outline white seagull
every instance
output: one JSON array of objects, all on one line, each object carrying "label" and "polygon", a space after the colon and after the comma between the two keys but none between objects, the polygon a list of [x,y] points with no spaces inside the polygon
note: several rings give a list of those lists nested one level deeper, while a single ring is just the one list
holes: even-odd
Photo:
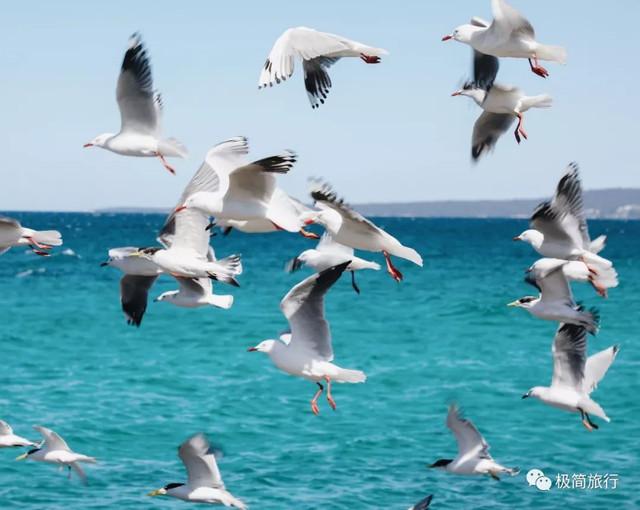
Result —
[{"label": "white seagull", "polygon": [[315,249],[307,249],[295,257],[288,262],[286,268],[287,272],[293,272],[299,269],[304,265],[310,267],[316,272],[320,272],[344,262],[349,261],[346,271],[351,272],[352,286],[357,293],[361,292],[355,280],[355,271],[365,269],[380,270],[380,266],[378,263],[365,260],[355,256],[353,248],[337,243],[329,233],[325,231]]},{"label": "white seagull", "polygon": [[575,324],[585,327],[591,334],[596,334],[598,330],[599,315],[596,309],[586,311],[574,301],[570,287],[562,268],[568,261],[558,259],[547,263],[544,271],[532,271],[527,273],[525,281],[538,289],[540,293],[539,297],[525,296],[506,305],[523,308],[536,317],[547,320]]},{"label": "white seagull", "polygon": [[27,452],[17,457],[16,460],[23,460],[27,459],[35,461],[51,463],[59,465],[60,467],[67,466],[69,471],[69,477],[72,469],[77,473],[82,482],[86,484],[86,476],[79,463],[96,463],[96,459],[92,457],[74,452],[70,449],[65,441],[55,432],[47,428],[40,426],[34,426],[34,429],[40,433],[44,439],[44,443],[41,447],[36,447]]},{"label": "white seagull", "polygon": [[60,232],[54,230],[46,231],[38,231],[24,227],[16,219],[4,216],[0,216],[0,255],[4,253],[14,246],[29,246],[34,253],[41,256],[49,256],[48,251],[54,246],[58,246],[62,245],[62,240]]},{"label": "white seagull", "polygon": [[249,347],[248,352],[265,352],[277,368],[289,374],[315,382],[319,388],[311,401],[311,407],[314,414],[319,415],[317,400],[324,390],[323,381],[327,384],[327,401],[335,411],[336,405],[331,392],[332,383],[363,383],[366,379],[364,372],[358,370],[344,369],[332,363],[334,358],[329,324],[324,316],[324,295],[339,278],[349,264],[348,261],[311,276],[293,287],[281,301],[280,308],[290,324],[290,331],[281,335],[279,340],[264,340],[254,347]]},{"label": "white seagull", "polygon": [[399,281],[403,280],[403,275],[392,263],[391,256],[397,256],[410,261],[422,267],[423,263],[422,258],[414,249],[404,246],[395,238],[380,228],[346,204],[327,183],[312,180],[311,196],[320,210],[304,213],[302,217],[306,224],[320,223],[330,233],[334,241],[343,245],[356,249],[374,252],[382,252],[385,258],[388,272],[394,280]]},{"label": "white seagull", "polygon": [[302,60],[305,86],[310,103],[314,109],[324,103],[332,84],[328,72],[329,67],[336,63],[341,57],[354,57],[362,59],[366,64],[376,64],[380,62],[380,57],[389,54],[386,50],[369,46],[337,35],[322,32],[306,27],[289,28],[277,39],[262,69],[259,80],[259,89],[279,83],[292,76],[294,69],[294,61],[297,56]]},{"label": "white seagull", "polygon": [[471,421],[460,416],[457,406],[453,404],[449,406],[446,424],[454,435],[458,444],[458,456],[454,459],[439,459],[428,467],[442,469],[450,473],[462,475],[488,475],[499,481],[499,474],[504,473],[514,476],[519,473],[519,468],[508,468],[496,463],[489,453],[489,445]]},{"label": "white seagull", "polygon": [[596,254],[604,248],[606,237],[601,236],[591,242],[583,205],[582,188],[577,163],[570,163],[564,176],[560,179],[553,199],[539,204],[531,218],[531,228],[514,237],[514,241],[522,240],[532,245],[535,250],[544,257],[572,260],[583,260],[596,274],[600,270],[612,268],[612,262]]},{"label": "white seagull", "polygon": [[546,258],[542,258],[535,262],[527,271],[531,276],[533,280],[543,279],[551,272],[556,270],[560,266],[565,278],[570,281],[586,282],[590,283],[599,295],[603,297],[607,297],[607,289],[618,286],[618,280],[617,273],[613,267],[601,270],[596,273],[591,270],[587,264],[581,261],[568,261],[560,259]]},{"label": "white seagull", "polygon": [[244,503],[227,491],[224,484],[213,453],[206,437],[201,432],[194,435],[181,444],[178,450],[178,454],[186,469],[188,478],[187,483],[170,483],[162,488],[150,492],[148,496],[170,496],[181,500],[195,503],[218,504],[243,510],[247,508]]},{"label": "white seagull", "polygon": [[175,171],[167,162],[165,157],[175,157],[186,158],[187,148],[175,138],[162,138],[161,120],[163,103],[160,94],[154,90],[150,63],[146,49],[139,34],[135,33],[131,36],[128,49],[125,54],[117,84],[116,96],[121,116],[121,128],[119,134],[103,133],[84,145],[84,147],[100,147],[121,155],[141,157],[158,157],[169,172],[175,175]]},{"label": "white seagull", "polygon": [[571,412],[580,413],[583,425],[590,431],[599,427],[590,420],[589,413],[606,421],[610,420],[600,405],[589,397],[602,379],[613,362],[619,350],[619,346],[615,345],[586,358],[587,340],[585,328],[570,324],[561,324],[556,333],[552,347],[553,361],[553,375],[550,387],[537,386],[530,389],[522,398],[534,397],[551,406]]},{"label": "white seagull", "polygon": [[505,57],[524,58],[528,59],[531,69],[534,73],[544,78],[549,75],[547,70],[540,66],[538,60],[552,61],[564,64],[566,60],[566,50],[561,47],[542,44],[536,41],[534,29],[530,22],[517,11],[503,0],[492,0],[491,4],[494,18],[491,24],[475,16],[469,24],[460,25],[449,35],[443,36],[442,41],[455,40],[469,45],[481,53],[498,57]]},{"label": "white seagull", "polygon": [[33,446],[37,444],[23,437],[14,434],[12,427],[4,420],[0,420],[0,448]]},{"label": "white seagull", "polygon": [[452,94],[452,96],[466,96],[472,98],[484,111],[475,122],[472,138],[472,157],[474,161],[478,159],[484,151],[492,149],[500,136],[507,130],[517,117],[518,121],[514,134],[517,142],[521,143],[521,137],[528,138],[523,126],[523,113],[532,108],[546,108],[551,106],[552,98],[547,95],[527,96],[519,89],[515,87],[502,85],[494,82],[499,66],[498,58],[474,51],[474,80],[466,83],[463,87]]}]

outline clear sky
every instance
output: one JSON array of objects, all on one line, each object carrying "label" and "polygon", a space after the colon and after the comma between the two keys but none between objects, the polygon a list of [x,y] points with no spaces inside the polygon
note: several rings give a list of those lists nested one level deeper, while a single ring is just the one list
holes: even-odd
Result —
[{"label": "clear sky", "polygon": [[[24,1],[5,4],[0,22],[0,66],[2,72],[2,150],[0,204],[2,210],[86,210],[109,206],[173,206],[210,146],[237,134],[249,137],[255,159],[290,147],[300,153],[299,165],[280,181],[284,190],[303,198],[308,176],[324,176],[352,203],[451,199],[536,197],[550,194],[565,164],[574,159],[580,163],[586,188],[640,187],[637,152],[639,72],[637,22],[640,17],[640,1],[620,0],[610,4],[572,0],[512,0],[512,4],[530,19],[541,42],[566,46],[569,57],[567,66],[549,63],[550,79],[544,80],[531,73],[525,60],[503,60],[498,81],[522,87],[528,94],[550,93],[556,102],[550,110],[531,110],[525,117],[529,140],[518,146],[510,132],[499,141],[495,152],[475,166],[470,161],[470,132],[480,110],[469,98],[449,96],[470,73],[471,49],[457,42],[440,43],[441,37],[474,15],[491,19],[490,0],[404,1],[213,1],[153,2],[112,0],[108,2]],[[82,145],[101,132],[117,132],[120,126],[114,87],[129,36],[140,30],[151,54],[155,85],[165,99],[164,132],[183,141],[191,151],[187,160],[172,160],[179,174],[173,178],[155,159],[124,157],[99,149],[82,149]],[[291,80],[264,92],[257,89],[258,74],[274,41],[286,28],[303,25],[338,34],[391,51],[380,65],[367,65],[356,59],[343,59],[331,69],[333,88],[326,104],[316,111],[309,107],[299,63]]]}]

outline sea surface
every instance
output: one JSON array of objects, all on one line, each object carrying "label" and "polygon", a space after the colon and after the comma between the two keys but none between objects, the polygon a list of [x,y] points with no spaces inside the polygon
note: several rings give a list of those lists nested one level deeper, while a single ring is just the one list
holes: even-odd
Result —
[{"label": "sea surface", "polygon": [[[431,509],[631,509],[640,508],[639,420],[640,222],[590,221],[591,233],[609,235],[605,256],[615,261],[621,283],[604,301],[587,285],[573,285],[578,299],[601,310],[602,328],[597,337],[589,337],[590,353],[620,343],[620,354],[594,395],[613,420],[591,433],[582,427],[579,417],[520,397],[532,386],[549,384],[552,368],[550,349],[556,326],[504,305],[535,290],[523,282],[524,270],[537,258],[531,247],[510,240],[527,227],[524,220],[377,219],[380,225],[424,256],[424,269],[398,260],[406,279],[398,285],[383,271],[358,273],[361,295],[355,294],[346,275],[329,292],[326,306],[338,365],[367,372],[366,384],[335,385],[336,413],[322,399],[320,417],[311,414],[309,403],[316,386],[278,371],[264,354],[246,352],[247,348],[286,329],[278,301],[309,272],[284,273],[285,261],[315,243],[291,234],[246,235],[238,232],[212,238],[218,257],[241,252],[245,269],[239,289],[217,284],[216,292],[236,295],[233,309],[182,309],[151,301],[140,329],[127,325],[119,306],[119,271],[98,266],[111,246],[152,246],[163,216],[135,214],[13,213],[26,225],[41,229],[58,227],[66,244],[47,259],[16,248],[0,257],[0,417],[11,423],[18,434],[38,439],[30,425],[41,424],[60,432],[74,450],[97,457],[100,463],[86,466],[88,487],[48,464],[13,461],[20,450],[0,449],[0,509],[188,509],[188,504],[176,500],[146,497],[146,492],[186,478],[175,448],[189,435],[203,430],[224,453],[218,464],[228,489],[255,510],[405,509],[429,493],[435,495]],[[521,468],[521,475],[496,480],[453,476],[425,467],[439,458],[453,458],[457,446],[445,423],[448,402],[457,401],[485,437],[497,462]],[[616,489],[556,488],[558,474],[617,477]],[[527,485],[525,475],[531,468],[539,468],[555,483],[547,493]],[[151,297],[176,286],[164,276],[151,291]],[[380,254],[360,254],[382,263]]]}]

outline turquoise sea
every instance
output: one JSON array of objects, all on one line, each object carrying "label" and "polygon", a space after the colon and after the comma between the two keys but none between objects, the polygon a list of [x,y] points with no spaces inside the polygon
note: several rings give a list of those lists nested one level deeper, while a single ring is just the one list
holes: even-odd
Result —
[{"label": "turquoise sea", "polygon": [[[30,426],[39,423],[60,432],[74,450],[98,457],[100,464],[87,466],[88,487],[43,463],[13,461],[19,450],[0,450],[0,509],[177,509],[190,507],[181,501],[144,496],[151,490],[186,478],[175,447],[190,434],[203,430],[225,453],[218,463],[228,489],[255,509],[405,509],[429,493],[435,494],[431,509],[634,509],[640,507],[639,418],[640,222],[591,221],[591,233],[609,235],[605,256],[614,261],[622,283],[603,301],[587,286],[573,286],[578,298],[601,309],[602,330],[588,341],[591,353],[619,342],[621,353],[594,395],[613,420],[591,434],[582,427],[579,417],[519,397],[532,386],[548,384],[552,371],[550,348],[556,326],[504,305],[534,290],[523,282],[524,269],[537,258],[530,247],[510,240],[527,226],[524,220],[377,219],[380,225],[425,256],[424,269],[398,260],[406,280],[398,285],[383,272],[360,272],[361,295],[355,295],[346,276],[329,292],[327,307],[338,365],[365,370],[369,378],[364,385],[335,385],[336,413],[322,400],[319,418],[309,411],[314,385],[278,372],[264,354],[246,352],[246,348],[285,329],[286,323],[277,306],[290,287],[309,273],[285,274],[284,262],[314,242],[282,233],[249,236],[237,232],[212,240],[219,256],[241,252],[245,269],[239,289],[219,286],[218,292],[232,292],[237,300],[231,310],[175,308],[166,303],[150,303],[141,328],[128,327],[119,308],[118,271],[99,267],[109,247],[152,244],[164,217],[157,215],[50,213],[9,213],[33,228],[60,228],[69,251],[44,259],[17,248],[0,257],[0,417],[12,424],[17,434],[37,438]],[[491,445],[491,452],[501,464],[521,467],[521,475],[497,482],[490,479],[457,477],[425,467],[438,458],[453,458],[457,447],[444,422],[448,403],[457,400]],[[617,489],[558,489],[542,492],[526,483],[525,472],[537,467],[555,481],[556,474],[617,474]],[[168,277],[155,285],[152,296],[173,287]]]}]

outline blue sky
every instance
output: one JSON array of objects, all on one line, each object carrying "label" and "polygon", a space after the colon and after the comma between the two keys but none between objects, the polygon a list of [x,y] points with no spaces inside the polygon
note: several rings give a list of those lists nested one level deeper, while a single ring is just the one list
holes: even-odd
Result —
[{"label": "blue sky", "polygon": [[[511,2],[534,23],[539,41],[568,48],[568,66],[549,63],[550,79],[544,80],[531,73],[525,60],[503,60],[498,81],[522,87],[529,95],[548,93],[555,97],[553,109],[529,111],[525,118],[529,139],[518,147],[510,133],[500,140],[495,152],[475,166],[470,161],[470,132],[480,110],[469,98],[449,96],[470,72],[470,48],[455,42],[442,43],[439,38],[474,15],[491,18],[490,1],[467,0],[432,2],[351,1],[298,2],[273,0],[269,2],[186,1],[182,2],[13,2],[4,6],[0,27],[3,108],[0,208],[4,210],[87,210],[109,206],[172,206],[211,145],[237,134],[248,135],[255,159],[290,147],[300,154],[299,164],[280,183],[290,194],[304,197],[307,176],[325,176],[350,202],[530,197],[549,195],[568,161],[580,162],[585,188],[640,187],[636,152],[638,65],[637,21],[640,17],[640,2],[618,0],[613,9],[597,3],[517,0]],[[155,84],[165,98],[164,134],[181,139],[191,151],[188,160],[173,160],[179,176],[171,177],[155,159],[122,157],[99,149],[82,149],[82,145],[101,132],[118,132],[119,115],[115,101],[115,83],[129,34],[137,30],[142,33],[151,55]],[[259,71],[275,39],[288,27],[303,25],[335,33],[391,51],[377,67],[350,59],[341,61],[330,70],[334,86],[325,105],[313,111],[308,104],[299,64],[292,80],[264,92],[257,89]]]}]

